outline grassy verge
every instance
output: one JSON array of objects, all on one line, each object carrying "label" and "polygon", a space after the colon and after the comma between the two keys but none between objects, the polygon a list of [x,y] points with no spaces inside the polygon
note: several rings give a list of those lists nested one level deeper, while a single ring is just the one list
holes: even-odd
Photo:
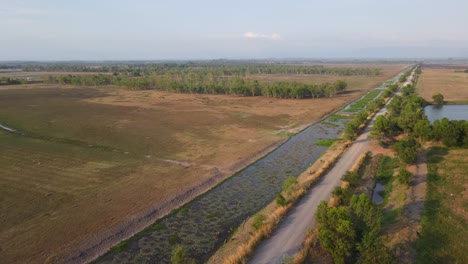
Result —
[{"label": "grassy verge", "polygon": [[467,222],[468,218],[466,212],[468,208],[468,204],[466,200],[466,177],[468,170],[468,149],[449,149],[441,147],[432,147],[427,154],[428,173],[427,182],[427,191],[424,211],[421,222],[422,228],[420,239],[416,241],[415,246],[418,252],[417,263],[468,263],[468,243],[465,242],[468,235]]},{"label": "grassy verge", "polygon": [[378,182],[385,186],[385,189],[383,195],[381,195],[384,199],[383,205],[385,205],[388,201],[389,195],[391,194],[392,190],[392,186],[394,178],[393,176],[395,168],[397,168],[398,164],[398,160],[397,158],[393,158],[389,156],[383,156],[380,162],[376,177]]},{"label": "grassy verge", "polygon": [[450,105],[463,105],[468,104],[468,100],[461,100],[459,101],[445,101],[445,104]]}]

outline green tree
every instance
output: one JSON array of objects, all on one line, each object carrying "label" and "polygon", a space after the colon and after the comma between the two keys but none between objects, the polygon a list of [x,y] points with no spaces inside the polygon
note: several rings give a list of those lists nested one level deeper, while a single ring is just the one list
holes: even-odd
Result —
[{"label": "green tree", "polygon": [[400,167],[399,169],[398,176],[398,180],[401,184],[405,184],[408,185],[412,176],[411,172],[410,172],[403,167]]},{"label": "green tree", "polygon": [[352,120],[345,125],[345,129],[344,134],[345,132],[345,138],[349,140],[352,140],[356,138],[359,128],[359,126],[360,124],[354,120]]},{"label": "green tree", "polygon": [[444,101],[444,97],[441,93],[437,93],[439,94],[436,94],[432,96],[433,102],[436,105],[443,105]]},{"label": "green tree", "polygon": [[391,135],[392,125],[390,121],[386,116],[382,115],[380,115],[375,119],[372,130],[371,131],[371,137],[381,141],[387,138]]},{"label": "green tree", "polygon": [[416,122],[413,128],[413,132],[412,135],[422,141],[427,141],[431,139],[432,137],[432,132],[430,124],[426,116],[424,114],[424,118],[416,121]]},{"label": "green tree", "polygon": [[412,137],[408,137],[401,140],[394,145],[395,148],[398,156],[400,160],[408,164],[414,164],[416,160],[416,157],[418,149],[421,145]]},{"label": "green tree", "polygon": [[334,207],[328,209],[326,215],[327,223],[321,226],[318,235],[321,245],[334,259],[334,263],[345,263],[345,259],[352,255],[355,242],[355,233],[353,223],[349,211],[344,207]]}]

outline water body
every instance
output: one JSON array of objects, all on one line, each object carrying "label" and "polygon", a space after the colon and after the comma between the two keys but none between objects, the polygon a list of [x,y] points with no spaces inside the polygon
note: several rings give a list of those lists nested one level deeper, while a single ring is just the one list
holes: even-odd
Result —
[{"label": "water body", "polygon": [[384,199],[383,198],[380,194],[380,192],[385,190],[385,186],[377,182],[373,192],[372,200],[374,204],[380,204],[382,203]]},{"label": "water body", "polygon": [[[176,245],[182,245],[190,256],[200,261],[206,261],[226,240],[231,234],[234,228],[240,225],[246,219],[272,201],[279,192],[285,179],[290,176],[296,177],[317,160],[326,149],[314,143],[320,140],[337,138],[343,130],[345,124],[351,119],[338,119],[328,118],[322,122],[314,124],[292,137],[285,143],[272,152],[214,188],[186,205],[181,209],[158,221],[130,239],[124,247],[118,250],[114,249],[98,259],[95,263],[170,263],[170,255]],[[400,76],[396,76],[390,80],[395,82]],[[383,89],[384,84],[376,89]]]},{"label": "water body", "polygon": [[433,120],[439,119],[446,118],[450,120],[468,120],[468,105],[444,105],[440,106],[431,105],[424,107],[424,111],[428,118],[431,124],[435,121]]}]

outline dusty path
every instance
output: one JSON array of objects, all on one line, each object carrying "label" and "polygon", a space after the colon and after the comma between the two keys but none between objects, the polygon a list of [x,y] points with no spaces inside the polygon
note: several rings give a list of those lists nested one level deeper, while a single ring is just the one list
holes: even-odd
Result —
[{"label": "dusty path", "polygon": [[419,155],[416,164],[409,166],[408,170],[413,174],[412,180],[411,180],[407,195],[410,200],[410,204],[407,205],[406,210],[408,217],[412,220],[419,222],[422,212],[424,208],[424,203],[426,191],[427,163],[426,165],[425,154]]},{"label": "dusty path", "polygon": [[292,210],[269,239],[260,245],[255,254],[248,263],[279,263],[282,257],[286,255],[290,256],[296,253],[300,248],[306,236],[307,230],[311,228],[315,223],[314,214],[321,200],[329,200],[333,189],[341,184],[341,178],[347,170],[350,170],[361,154],[367,151],[369,142],[368,135],[374,119],[373,119],[365,130],[356,140],[353,144],[343,155],[336,164],[323,178],[319,183],[315,185],[296,207]]},{"label": "dusty path", "polygon": [[[279,263],[284,256],[291,256],[298,252],[306,236],[307,230],[314,226],[315,222],[314,215],[320,201],[329,199],[333,189],[341,184],[341,178],[347,170],[350,170],[361,154],[368,151],[370,142],[368,135],[372,127],[376,116],[386,113],[386,106],[384,106],[374,117],[369,123],[362,134],[357,138],[353,144],[343,155],[332,169],[325,175],[321,181],[312,188],[309,192],[285,218],[270,238],[262,242],[248,263],[263,264]],[[410,81],[406,81],[403,86],[407,85]],[[411,80],[413,75],[412,73],[408,79]]]}]

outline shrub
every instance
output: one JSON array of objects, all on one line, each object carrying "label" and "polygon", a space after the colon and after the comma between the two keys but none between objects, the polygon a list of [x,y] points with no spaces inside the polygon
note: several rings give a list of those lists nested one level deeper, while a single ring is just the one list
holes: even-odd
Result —
[{"label": "shrub", "polygon": [[351,191],[347,188],[345,189],[339,186],[338,186],[333,190],[332,194],[337,198],[339,203],[342,204],[347,204],[350,200],[351,195]]},{"label": "shrub", "polygon": [[410,181],[410,179],[412,175],[410,172],[403,167],[400,167],[398,175],[398,179],[401,184],[405,184],[408,185]]},{"label": "shrub", "polygon": [[265,215],[261,214],[256,214],[253,219],[252,227],[256,230],[259,230],[260,228],[264,223],[264,222],[266,219]]},{"label": "shrub", "polygon": [[284,181],[282,190],[288,194],[290,194],[297,186],[298,182],[296,177],[290,176]]},{"label": "shrub", "polygon": [[129,241],[125,241],[121,242],[114,247],[115,250],[118,251],[122,251],[126,246],[127,248],[128,242]]},{"label": "shrub", "polygon": [[177,245],[172,252],[171,259],[171,263],[174,264],[195,264],[195,261],[186,255],[186,253],[184,247],[180,245]]},{"label": "shrub", "polygon": [[345,181],[349,182],[350,186],[356,186],[359,182],[359,178],[360,178],[358,173],[356,172],[347,171],[344,175],[342,179]]},{"label": "shrub", "polygon": [[287,202],[285,198],[280,194],[279,193],[276,197],[276,202],[279,206],[283,206],[287,205]]},{"label": "shrub", "polygon": [[415,163],[416,159],[417,151],[420,146],[420,145],[414,138],[410,137],[401,140],[395,144],[395,148],[397,152],[398,157],[404,162],[408,164],[412,164]]}]

